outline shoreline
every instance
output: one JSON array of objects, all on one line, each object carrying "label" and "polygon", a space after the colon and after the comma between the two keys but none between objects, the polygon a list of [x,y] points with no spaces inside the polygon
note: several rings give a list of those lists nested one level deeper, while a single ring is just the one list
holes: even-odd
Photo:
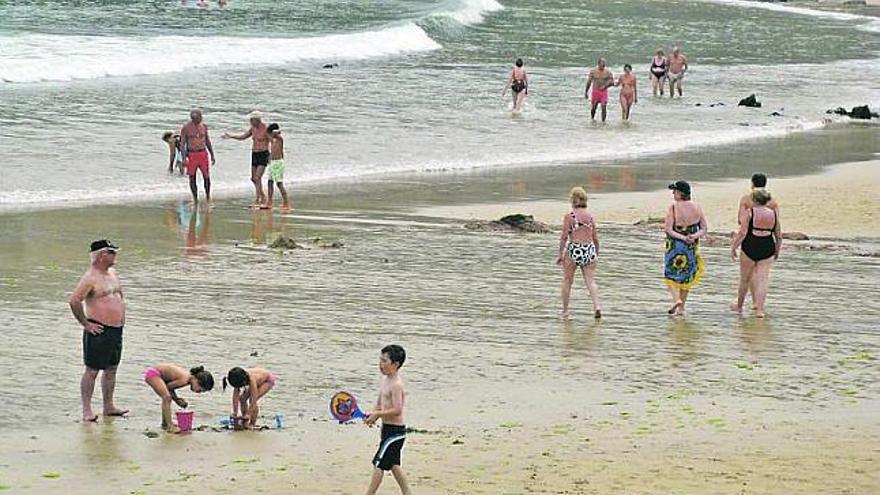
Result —
[{"label": "shoreline", "polygon": [[[780,204],[780,219],[784,232],[801,232],[810,237],[824,237],[843,238],[861,237],[880,238],[880,160],[834,164],[818,174],[780,178],[769,177],[767,188]],[[587,185],[589,208],[596,216],[599,223],[629,225],[663,218],[670,201],[669,192],[663,188],[647,192],[627,192],[591,194]],[[523,201],[458,205],[417,210],[416,215],[433,216],[463,220],[493,220],[509,214],[518,213],[533,215],[535,220],[557,227],[561,224],[560,218],[569,208],[566,199],[556,201],[550,200]],[[737,180],[691,182],[694,200],[703,207],[711,231],[733,232],[736,228],[736,206],[741,196],[748,193],[748,177]],[[832,221],[825,212],[817,212],[816,206],[827,199],[832,201]]]}]

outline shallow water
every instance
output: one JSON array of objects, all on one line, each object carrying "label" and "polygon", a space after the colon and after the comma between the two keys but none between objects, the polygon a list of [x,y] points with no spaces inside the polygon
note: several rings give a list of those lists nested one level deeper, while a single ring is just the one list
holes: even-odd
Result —
[{"label": "shallow water", "polygon": [[[499,197],[543,199],[564,190],[578,178],[621,168],[602,165],[592,168],[560,168],[548,176],[539,169],[523,169],[505,174],[449,176],[444,180],[391,180],[370,184],[325,186],[319,194],[295,194],[295,211],[286,215],[246,211],[244,200],[223,202],[212,214],[195,213],[183,202],[4,215],[5,230],[17,234],[4,238],[0,261],[4,268],[0,310],[18,331],[9,334],[6,359],[21,363],[22,370],[35,378],[24,397],[7,376],[0,391],[12,417],[62,425],[78,417],[77,383],[80,370],[80,332],[64,302],[87,260],[83,246],[100,231],[122,245],[119,268],[130,305],[118,395],[120,403],[135,408],[131,426],[152,426],[159,413],[155,399],[139,380],[143,367],[165,361],[188,365],[205,364],[218,376],[234,365],[263,365],[279,374],[283,384],[272,392],[265,413],[320,415],[327,395],[339,387],[368,394],[373,383],[377,347],[395,340],[409,349],[411,385],[428,405],[457,394],[457,386],[492,387],[532,376],[557,375],[660,395],[682,390],[705,397],[768,397],[819,409],[843,401],[877,400],[877,321],[880,309],[874,296],[880,264],[876,258],[789,248],[773,271],[768,320],[740,319],[726,309],[734,294],[738,266],[729,260],[726,248],[704,248],[709,274],[694,295],[688,319],[677,320],[666,317],[667,295],[661,280],[661,237],[657,231],[610,225],[603,227],[600,279],[606,319],[595,325],[581,286],[575,288],[576,320],[568,325],[557,321],[559,272],[553,264],[556,235],[506,236],[469,233],[449,219],[409,216],[410,207],[480,199],[476,191],[492,192],[488,201]],[[675,170],[722,178],[729,170],[723,150],[690,157],[691,165],[666,158],[660,168],[634,165],[635,184],[606,176],[605,190],[651,188]],[[344,249],[279,252],[265,246],[280,234],[302,239],[343,240]],[[190,398],[199,414],[218,415],[227,408],[223,393]],[[809,138],[814,142],[833,139],[834,131]],[[842,146],[839,152],[851,159],[856,149]],[[829,150],[829,161],[841,156]]]},{"label": "shallow water", "polygon": [[[348,2],[277,2],[239,0],[226,11],[177,8],[174,3],[71,2],[59,4],[8,2],[0,6],[0,78],[12,82],[0,83],[0,150],[4,160],[0,192],[0,209],[52,207],[174,196],[187,188],[163,173],[167,152],[159,138],[163,131],[181,126],[191,106],[203,107],[219,154],[213,184],[221,195],[248,192],[248,144],[220,140],[221,132],[242,129],[246,113],[258,107],[287,133],[289,181],[302,183],[386,173],[469,169],[608,160],[789,134],[819,127],[827,108],[880,103],[871,81],[880,80],[876,61],[880,34],[864,28],[871,19],[843,20],[822,13],[818,17],[705,2],[658,0],[632,5],[613,1],[543,2],[538,6],[516,0],[498,3],[491,0]],[[631,126],[621,126],[614,91],[609,125],[589,125],[583,95],[585,70],[602,54],[616,73],[631,62],[641,80],[641,97]],[[652,51],[681,42],[692,61],[685,100],[652,99],[644,72]],[[522,55],[533,78],[526,114],[512,120],[500,91],[512,59]],[[756,92],[764,109],[735,108],[737,100]],[[673,11],[678,21],[673,29],[658,28]],[[320,68],[329,61],[341,64],[334,70]],[[721,101],[726,107],[705,107]]]}]

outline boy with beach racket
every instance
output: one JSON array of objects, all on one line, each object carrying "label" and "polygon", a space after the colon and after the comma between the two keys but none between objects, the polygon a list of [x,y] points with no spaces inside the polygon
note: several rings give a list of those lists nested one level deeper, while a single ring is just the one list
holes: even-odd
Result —
[{"label": "boy with beach racket", "polygon": [[382,419],[381,438],[379,448],[373,459],[374,468],[370,485],[366,495],[374,495],[382,482],[385,472],[390,470],[398,484],[403,495],[411,495],[407,479],[401,467],[401,452],[405,441],[404,406],[406,393],[399,371],[406,358],[405,350],[400,345],[388,345],[382,349],[379,364],[379,369],[383,376],[380,380],[378,397],[375,406],[365,419],[365,424],[371,426]]}]

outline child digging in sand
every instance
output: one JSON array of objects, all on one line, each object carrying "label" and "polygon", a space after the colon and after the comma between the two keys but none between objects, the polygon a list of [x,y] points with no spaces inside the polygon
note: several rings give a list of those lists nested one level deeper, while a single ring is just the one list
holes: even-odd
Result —
[{"label": "child digging in sand", "polygon": [[201,366],[192,368],[188,371],[184,368],[171,364],[160,364],[146,369],[143,374],[144,380],[162,399],[162,428],[173,433],[179,432],[178,428],[173,424],[171,416],[171,401],[183,408],[189,407],[187,401],[176,395],[176,389],[189,385],[190,389],[195,393],[200,393],[213,390],[214,382],[212,375]]},{"label": "child digging in sand", "polygon": [[244,418],[244,426],[248,428],[255,427],[259,412],[258,401],[276,385],[277,378],[274,374],[264,368],[252,368],[244,369],[239,366],[231,369],[223,380],[223,390],[225,391],[228,385],[234,386],[232,401],[232,418]]},{"label": "child digging in sand", "polygon": [[378,367],[383,376],[380,380],[378,398],[373,410],[364,421],[370,427],[381,418],[382,422],[380,446],[373,459],[374,472],[366,495],[374,495],[382,482],[385,472],[390,470],[398,484],[403,495],[411,495],[406,476],[401,467],[401,452],[405,441],[404,406],[406,392],[399,371],[406,358],[405,350],[400,345],[388,345],[382,349]]}]

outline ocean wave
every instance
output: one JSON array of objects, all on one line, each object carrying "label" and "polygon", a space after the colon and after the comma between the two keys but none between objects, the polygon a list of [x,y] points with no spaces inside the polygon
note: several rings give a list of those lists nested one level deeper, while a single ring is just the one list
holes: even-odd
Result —
[{"label": "ocean wave", "polygon": [[440,17],[448,17],[460,24],[468,26],[482,23],[488,13],[499,11],[505,8],[495,0],[455,0],[450,10],[438,12],[433,16]]},{"label": "ocean wave", "polygon": [[855,28],[876,33],[880,33],[880,19],[870,16],[840,12],[813,9],[779,3],[744,0],[699,0],[713,3],[729,5],[746,8],[761,9],[771,11],[845,21],[858,21],[862,23],[855,26]]},{"label": "ocean wave", "polygon": [[[429,37],[425,31],[413,22],[404,25],[364,32],[303,38],[246,38],[213,36],[199,37],[173,36],[138,37],[64,35],[26,33],[2,37],[0,44],[0,80],[9,83],[24,83],[50,81],[65,81],[120,76],[150,75],[179,72],[194,68],[209,68],[227,65],[279,64],[311,60],[361,59],[435,50],[443,47]],[[272,51],[263,49],[271,43]]]},{"label": "ocean wave", "polygon": [[[496,168],[535,167],[574,163],[609,161],[662,155],[685,150],[721,146],[761,139],[779,138],[794,134],[819,130],[828,124],[818,121],[788,122],[782,125],[769,127],[760,126],[731,128],[724,131],[698,131],[682,132],[676,140],[641,142],[636,146],[610,146],[601,150],[595,147],[566,149],[529,153],[506,154],[477,158],[433,160],[417,162],[402,162],[364,163],[359,167],[323,168],[295,177],[298,185],[355,180],[384,175],[422,173],[459,172]],[[152,201],[188,197],[189,191],[184,181],[167,181],[163,183],[142,184],[135,190],[127,186],[90,189],[82,188],[66,190],[16,190],[0,192],[0,212],[78,207],[100,204],[129,203],[135,201]],[[252,190],[252,186],[241,181],[233,183],[214,181],[212,191],[215,198],[240,196]],[[839,125],[847,125],[844,120],[838,119]]]}]

